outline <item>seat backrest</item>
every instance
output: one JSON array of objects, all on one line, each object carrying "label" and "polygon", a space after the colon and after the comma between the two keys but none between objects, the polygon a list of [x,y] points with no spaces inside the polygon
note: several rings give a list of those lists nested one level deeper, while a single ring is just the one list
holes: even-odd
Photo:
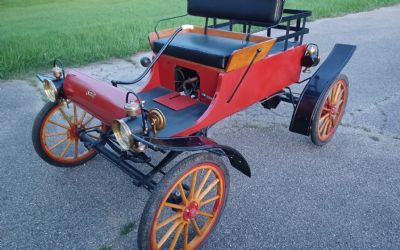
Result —
[{"label": "seat backrest", "polygon": [[224,19],[234,20],[250,24],[255,23],[269,25],[273,25],[278,23],[282,16],[285,0],[188,0],[188,14],[195,16]]}]

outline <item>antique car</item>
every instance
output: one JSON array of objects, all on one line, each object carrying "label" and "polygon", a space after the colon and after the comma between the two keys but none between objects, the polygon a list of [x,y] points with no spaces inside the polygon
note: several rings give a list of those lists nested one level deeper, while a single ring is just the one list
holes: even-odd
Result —
[{"label": "antique car", "polygon": [[[258,103],[267,109],[274,109],[282,102],[290,103],[294,109],[289,131],[311,137],[313,143],[322,146],[332,138],[341,121],[347,102],[349,85],[347,77],[340,73],[354,53],[356,46],[336,44],[330,54],[314,74],[302,80],[302,72],[307,73],[321,61],[317,44],[303,44],[303,36],[310,32],[305,23],[312,12],[284,8],[284,0],[188,0],[188,15],[206,18],[204,26],[184,25],[178,28],[158,31],[157,27],[149,36],[149,42],[154,54],[152,58],[142,58],[141,63],[146,69],[137,79],[128,82],[114,81],[107,83],[92,78],[76,70],[65,72],[60,61],[55,59],[52,76],[38,75],[49,101],[42,109],[35,120],[32,133],[33,144],[38,155],[49,164],[60,167],[74,167],[86,163],[98,154],[113,163],[133,179],[135,185],[146,188],[151,194],[141,218],[138,234],[138,245],[140,249],[196,249],[201,245],[218,222],[227,200],[229,189],[228,164],[250,178],[251,174],[250,167],[244,156],[232,147],[219,144],[206,136],[209,128],[223,119]],[[129,91],[122,85],[131,85],[147,79],[146,84],[138,91]],[[294,94],[290,87],[304,82],[305,86],[301,95]],[[167,166],[183,153],[190,155],[171,167]]]}]

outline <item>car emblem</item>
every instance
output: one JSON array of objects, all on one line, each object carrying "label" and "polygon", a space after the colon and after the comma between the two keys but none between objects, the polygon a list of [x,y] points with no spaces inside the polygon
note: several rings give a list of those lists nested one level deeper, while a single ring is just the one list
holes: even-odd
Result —
[{"label": "car emblem", "polygon": [[86,93],[86,95],[92,98],[95,98],[96,94],[94,91],[90,90],[89,89]]}]

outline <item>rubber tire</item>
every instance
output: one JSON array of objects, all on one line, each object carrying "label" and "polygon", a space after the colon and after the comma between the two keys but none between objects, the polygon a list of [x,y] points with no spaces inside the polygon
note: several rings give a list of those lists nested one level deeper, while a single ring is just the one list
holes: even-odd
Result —
[{"label": "rubber tire", "polygon": [[80,166],[94,158],[97,154],[96,152],[84,159],[75,163],[66,163],[58,161],[48,156],[46,152],[43,148],[41,142],[41,128],[42,124],[48,113],[58,105],[59,105],[59,101],[54,102],[49,102],[45,104],[45,105],[38,114],[35,119],[32,130],[32,140],[34,148],[36,152],[40,157],[42,159],[46,162],[53,166],[64,168],[71,168],[75,167]]},{"label": "rubber tire", "polygon": [[[320,102],[317,110],[313,118],[311,128],[311,140],[315,145],[319,146],[323,146],[327,144],[333,137],[336,131],[339,126],[338,125],[335,129],[331,136],[325,140],[324,141],[320,140],[318,133],[319,123],[319,115],[324,105],[324,102]],[[322,100],[325,101],[325,100],[330,92],[331,89],[337,81],[342,80],[346,83],[347,89],[346,96],[346,100],[342,115],[341,116],[339,120],[339,125],[342,119],[346,109],[348,99],[349,89],[349,85],[348,78],[345,74],[340,74],[331,85],[329,89],[324,96]]]},{"label": "rubber tire", "polygon": [[[175,184],[178,179],[187,172],[187,170],[194,166],[204,162],[209,162],[219,166],[224,174],[226,187],[225,192],[225,197],[221,211],[217,220],[210,232],[210,235],[218,224],[226,204],[229,192],[230,178],[228,170],[222,159],[217,155],[210,153],[197,153],[184,159],[175,165],[161,180],[153,191],[145,207],[141,217],[138,233],[138,246],[140,250],[151,250],[151,241],[150,243],[151,230],[154,218],[161,203],[170,187]],[[203,241],[198,247],[205,242]]]}]

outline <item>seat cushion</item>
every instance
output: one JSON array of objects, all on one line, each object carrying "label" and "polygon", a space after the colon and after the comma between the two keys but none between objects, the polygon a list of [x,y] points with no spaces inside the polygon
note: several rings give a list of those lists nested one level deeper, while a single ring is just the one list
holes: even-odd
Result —
[{"label": "seat cushion", "polygon": [[282,16],[285,0],[188,0],[188,12],[190,15],[215,18],[232,20],[241,21],[245,23],[260,23],[264,26],[268,26],[276,24],[279,22]]},{"label": "seat cushion", "polygon": [[[228,38],[192,33],[183,33],[185,34],[178,35],[168,47],[165,52],[165,54],[179,58],[221,69],[225,69],[230,58],[233,52],[236,50],[255,44],[256,43]],[[169,38],[163,38],[154,42],[153,49],[154,53],[158,53],[167,41]]]}]

